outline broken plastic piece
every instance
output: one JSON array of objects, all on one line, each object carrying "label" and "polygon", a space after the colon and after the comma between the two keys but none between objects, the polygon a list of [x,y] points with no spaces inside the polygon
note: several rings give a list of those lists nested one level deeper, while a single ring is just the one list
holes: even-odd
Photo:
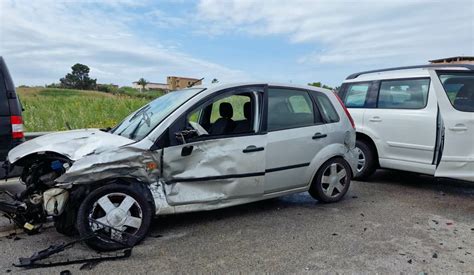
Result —
[{"label": "broken plastic piece", "polygon": [[[64,243],[57,245],[52,245],[45,249],[35,253],[30,258],[19,258],[19,264],[12,264],[16,267],[31,268],[38,268],[58,266],[75,264],[86,263],[96,263],[104,261],[108,261],[126,258],[130,257],[132,252],[133,247],[137,242],[132,237],[127,235],[126,242],[124,242],[112,239],[105,235],[95,233],[91,235],[68,243]],[[83,242],[97,237],[104,238],[113,242],[117,242],[124,245],[125,249],[118,251],[114,256],[106,255],[108,256],[101,255],[93,257],[80,259],[68,259],[64,261],[41,263],[39,261],[46,259],[67,249],[73,247],[77,243]],[[118,231],[115,229],[106,225],[100,224],[101,226],[108,227],[108,229]],[[90,222],[95,223],[97,222],[94,220],[90,219]],[[126,235],[128,233],[119,231],[119,232]]]}]

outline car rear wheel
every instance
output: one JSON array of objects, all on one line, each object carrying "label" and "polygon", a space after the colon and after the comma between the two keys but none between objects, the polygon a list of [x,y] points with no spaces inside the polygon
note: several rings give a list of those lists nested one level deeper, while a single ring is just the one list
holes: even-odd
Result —
[{"label": "car rear wheel", "polygon": [[145,196],[130,186],[117,184],[109,184],[95,190],[89,194],[79,208],[77,220],[77,228],[82,238],[96,234],[97,236],[86,241],[86,244],[92,248],[99,251],[108,251],[120,249],[126,247],[122,243],[135,244],[141,241],[146,235],[150,227],[152,216],[152,206],[147,200]]},{"label": "car rear wheel", "polygon": [[357,153],[357,170],[354,179],[361,180],[366,179],[374,173],[376,169],[376,159],[373,147],[365,142],[361,140],[357,140],[355,149]]},{"label": "car rear wheel", "polygon": [[322,165],[317,173],[309,190],[311,196],[319,201],[328,203],[331,202],[336,202],[342,199],[347,192],[349,188],[352,174],[351,169],[347,162],[341,158],[333,158]]}]

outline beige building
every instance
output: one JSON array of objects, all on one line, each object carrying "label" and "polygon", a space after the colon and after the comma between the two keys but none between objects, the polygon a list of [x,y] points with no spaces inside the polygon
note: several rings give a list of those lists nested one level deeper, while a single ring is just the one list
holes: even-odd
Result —
[{"label": "beige building", "polygon": [[[169,86],[167,84],[161,83],[156,83],[150,82],[145,86],[145,90],[163,90],[167,91],[169,90]],[[137,81],[133,82],[133,88],[140,89],[144,88],[140,85],[139,85]]]},{"label": "beige building", "polygon": [[474,64],[474,56],[457,56],[455,57],[451,57],[439,59],[432,60],[428,61],[432,64]]},{"label": "beige building", "polygon": [[201,85],[202,83],[202,79],[191,78],[183,77],[172,76],[168,76],[167,79],[167,84],[170,90],[175,90],[185,88],[189,86],[194,83],[194,85]]}]

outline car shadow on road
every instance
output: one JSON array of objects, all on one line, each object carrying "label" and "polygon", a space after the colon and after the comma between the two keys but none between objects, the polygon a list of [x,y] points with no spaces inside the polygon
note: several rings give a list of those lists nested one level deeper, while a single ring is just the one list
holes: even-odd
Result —
[{"label": "car shadow on road", "polygon": [[239,219],[251,218],[255,216],[271,215],[278,211],[289,208],[303,208],[324,207],[324,204],[320,203],[311,197],[307,192],[303,192],[275,198],[268,199],[260,201],[219,209],[207,211],[201,211],[163,216],[158,217],[152,224],[150,232],[159,232],[171,230],[175,230],[182,227],[190,227],[205,223],[211,223],[228,219],[235,219],[238,215]]},{"label": "car shadow on road", "polygon": [[436,178],[432,176],[408,172],[404,171],[390,170],[379,169],[366,182],[379,184],[403,186],[414,188],[430,190],[434,191],[438,191],[442,194],[446,194],[470,197],[474,197],[474,183],[442,178]]}]

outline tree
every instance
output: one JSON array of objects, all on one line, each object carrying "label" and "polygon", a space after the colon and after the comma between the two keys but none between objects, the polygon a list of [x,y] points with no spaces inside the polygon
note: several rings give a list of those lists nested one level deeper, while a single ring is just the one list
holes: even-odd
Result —
[{"label": "tree", "polygon": [[89,89],[95,89],[96,85],[96,79],[90,79],[89,74],[90,70],[88,66],[78,63],[71,67],[72,72],[67,74],[65,77],[60,79],[61,87],[65,88],[86,90]]},{"label": "tree", "polygon": [[145,79],[144,78],[140,78],[137,82],[138,86],[139,85],[143,87],[139,90],[142,91],[146,88],[146,86],[149,82]]},{"label": "tree", "polygon": [[211,81],[212,84],[219,83],[219,80],[215,78]]},{"label": "tree", "polygon": [[333,88],[329,86],[325,85],[320,82],[314,82],[312,83],[308,83],[309,86],[320,87],[327,89],[328,89],[332,90]]}]

